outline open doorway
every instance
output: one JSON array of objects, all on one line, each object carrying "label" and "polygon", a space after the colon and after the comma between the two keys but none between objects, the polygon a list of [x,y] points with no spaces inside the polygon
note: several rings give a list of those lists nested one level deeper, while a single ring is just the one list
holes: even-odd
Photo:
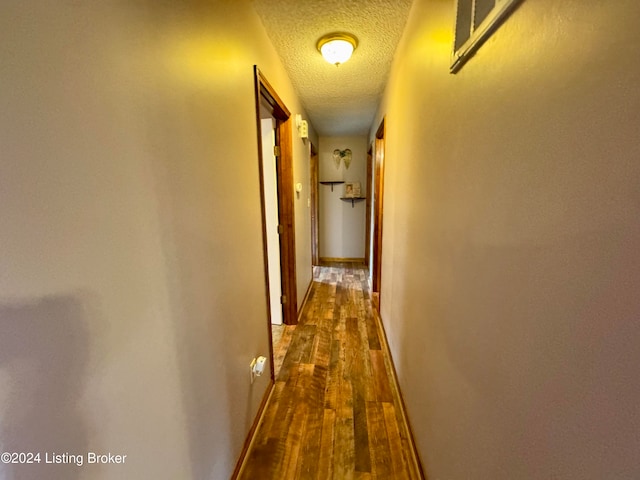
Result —
[{"label": "open doorway", "polygon": [[295,255],[294,197],[293,182],[291,116],[290,112],[258,69],[254,66],[256,94],[256,110],[258,133],[260,183],[265,279],[269,325],[271,378],[274,379],[274,353],[272,331],[272,325],[295,325],[297,321],[297,297]]},{"label": "open doorway", "polygon": [[372,195],[374,190],[373,185],[373,145],[370,145],[367,151],[366,178],[366,189],[369,193],[366,195],[365,216],[365,240],[366,238],[365,247],[365,264],[369,268],[371,268],[371,243],[372,205],[373,204]]},{"label": "open doorway", "polygon": [[260,106],[261,132],[261,142],[263,190],[264,218],[264,224],[267,259],[267,270],[270,311],[270,321],[272,325],[283,325],[282,290],[280,243],[278,228],[279,224],[279,215],[277,181],[276,131],[277,121],[262,100]]},{"label": "open doorway", "polygon": [[312,266],[320,265],[319,260],[319,194],[318,190],[319,174],[319,160],[317,148],[311,143],[310,150],[310,197],[311,219],[311,239],[312,243],[311,247],[312,257]]},{"label": "open doorway", "polygon": [[375,308],[380,311],[381,274],[382,254],[383,201],[384,185],[385,136],[385,119],[383,119],[377,131],[374,146],[374,154],[375,162],[374,169],[373,188],[374,192],[373,199],[373,218],[371,276],[372,278],[372,298]]}]

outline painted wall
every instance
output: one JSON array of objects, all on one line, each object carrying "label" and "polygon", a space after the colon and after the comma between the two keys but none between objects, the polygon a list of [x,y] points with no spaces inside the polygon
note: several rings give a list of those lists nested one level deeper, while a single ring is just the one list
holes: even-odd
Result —
[{"label": "painted wall", "polygon": [[300,312],[304,298],[312,280],[311,229],[311,179],[310,172],[311,144],[318,145],[319,141],[316,133],[302,108],[297,102],[294,91],[290,89],[288,98],[282,97],[293,114],[300,113],[309,123],[309,139],[304,141],[299,137],[297,129],[293,126],[293,144],[294,162],[293,166],[294,172],[294,184],[302,183],[302,192],[294,192],[295,233],[297,288],[297,297],[298,311]]},{"label": "painted wall", "polygon": [[417,444],[429,478],[443,480],[484,479],[631,479],[640,477],[640,385],[637,368],[640,363],[640,221],[640,88],[640,35],[637,27],[640,5],[637,1],[526,0],[457,75],[448,74],[454,1],[416,0],[374,128],[386,113],[387,141],[381,309]]},{"label": "painted wall", "polygon": [[[248,1],[126,2],[115,1],[33,2],[6,0],[0,8],[0,145],[0,451],[48,452],[84,455],[89,451],[127,455],[124,465],[32,465],[21,467],[0,464],[0,478],[120,479],[124,478],[199,479],[229,478],[267,386],[266,376],[249,385],[249,362],[254,356],[268,352],[267,317],[264,282],[253,65],[257,63],[293,113],[302,111],[278,58]],[[303,295],[311,278],[309,232],[300,232],[298,282]],[[296,177],[308,182],[308,147],[297,138],[294,143]],[[307,202],[296,206],[296,225],[309,229]]]},{"label": "painted wall", "polygon": [[[336,184],[332,193],[330,185],[319,185],[319,256],[325,258],[364,258],[365,250],[365,225],[366,201],[353,202],[340,200],[345,194],[345,184]],[[362,196],[366,196],[366,182],[367,138],[363,136],[349,136],[345,137],[320,137],[319,144],[319,181],[330,181],[339,180],[347,182],[360,182]],[[332,155],[335,149],[344,150],[349,148],[352,152],[352,160],[347,170],[343,160],[337,169]]]}]

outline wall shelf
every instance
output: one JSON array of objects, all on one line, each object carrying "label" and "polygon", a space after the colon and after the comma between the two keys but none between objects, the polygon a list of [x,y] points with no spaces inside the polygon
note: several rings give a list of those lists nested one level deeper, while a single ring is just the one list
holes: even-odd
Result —
[{"label": "wall shelf", "polygon": [[340,197],[341,200],[348,201],[350,200],[352,204],[352,208],[354,208],[354,205],[355,201],[359,201],[364,200],[367,198],[365,197]]},{"label": "wall shelf", "polygon": [[346,182],[342,181],[321,181],[318,183],[325,185],[330,185],[331,187],[331,188],[332,193],[334,189],[334,185],[339,184],[343,184]]}]

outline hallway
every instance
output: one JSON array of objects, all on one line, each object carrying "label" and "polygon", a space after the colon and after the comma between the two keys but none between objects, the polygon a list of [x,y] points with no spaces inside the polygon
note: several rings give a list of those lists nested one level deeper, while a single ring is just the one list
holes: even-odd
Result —
[{"label": "hallway", "polygon": [[[314,268],[314,282],[300,322],[291,335],[291,342],[276,380],[273,392],[239,478],[246,479],[402,479],[418,479],[422,477],[415,463],[407,427],[404,422],[391,372],[391,366],[377,318],[372,311],[366,269],[362,266],[348,267],[325,266]],[[286,332],[282,340],[288,341]],[[278,347],[273,353],[278,356]]]},{"label": "hallway", "polygon": [[[380,315],[425,477],[434,480],[640,480],[640,300],[640,140],[640,29],[640,1],[475,0],[464,5],[514,5],[512,12],[452,75],[459,3],[454,0],[342,1],[249,0],[190,2],[79,0],[64,2],[5,0],[0,5],[0,146],[0,443],[4,453],[55,452],[127,455],[120,465],[0,465],[0,478],[83,480],[225,480],[232,477],[269,395],[273,398],[243,478],[420,478],[408,470],[406,433],[398,425],[380,338],[361,270],[317,269],[315,285],[312,265],[322,259],[354,260],[368,256],[354,247],[367,238],[374,259],[373,231],[380,239]],[[271,314],[265,274],[260,107],[256,68],[276,93],[268,105],[282,115],[279,140],[291,147],[272,152],[287,165],[286,225],[295,293],[280,300],[305,319],[286,339],[294,341],[275,384],[267,373],[252,380],[249,374],[253,358],[269,355]],[[338,67],[323,60],[317,41],[341,29],[359,39],[351,59]],[[356,108],[346,87],[349,80],[370,84],[369,108]],[[378,232],[365,218],[383,205]],[[283,44],[302,68],[295,70],[278,50]],[[305,311],[299,311],[311,285],[315,292]],[[358,184],[365,199],[346,196]],[[309,83],[309,98],[300,92],[303,80]],[[386,27],[395,18],[396,37]]]}]

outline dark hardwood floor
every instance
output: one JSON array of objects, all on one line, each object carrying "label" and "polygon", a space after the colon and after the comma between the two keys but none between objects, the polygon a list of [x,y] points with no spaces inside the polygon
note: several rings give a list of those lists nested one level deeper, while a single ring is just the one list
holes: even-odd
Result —
[{"label": "dark hardwood floor", "polygon": [[377,318],[372,310],[365,267],[360,265],[314,267],[314,282],[300,323],[285,336],[284,350],[275,348],[275,356],[284,356],[274,389],[239,477],[247,480],[292,479],[423,479],[413,455],[412,445],[400,406],[383,337]]}]

